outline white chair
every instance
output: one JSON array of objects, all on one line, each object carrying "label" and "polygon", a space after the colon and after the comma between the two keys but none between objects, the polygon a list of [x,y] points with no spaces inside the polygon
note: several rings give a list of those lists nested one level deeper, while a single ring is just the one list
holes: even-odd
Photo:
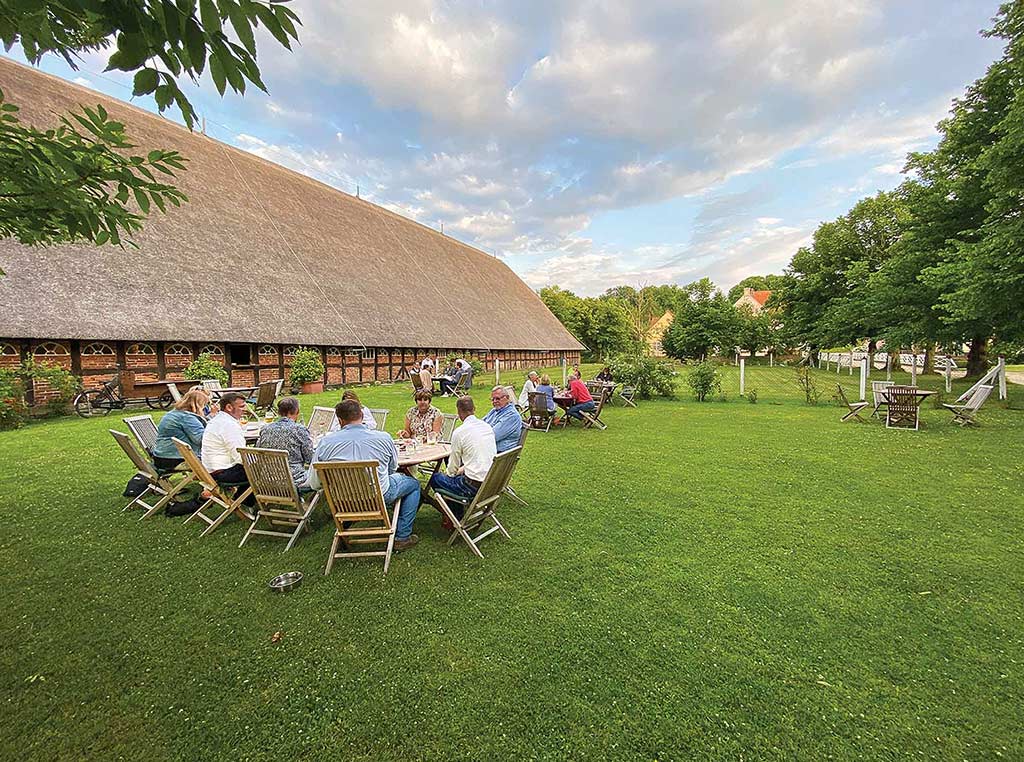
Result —
[{"label": "white chair", "polygon": [[953,422],[962,426],[977,425],[976,414],[994,389],[994,385],[980,385],[972,394],[964,404],[943,404],[943,407],[954,414]]},{"label": "white chair", "polygon": [[443,444],[451,444],[452,436],[459,419],[457,415],[453,414],[443,414],[443,419],[442,426],[439,437],[439,442]]},{"label": "white chair", "polygon": [[886,391],[895,384],[891,381],[871,381],[873,404],[872,416],[876,416],[881,406],[887,404]]},{"label": "white chair", "polygon": [[335,409],[331,407],[319,406],[315,406],[310,415],[307,426],[314,443],[318,442],[321,437],[327,433],[336,417]]},{"label": "white chair", "polygon": [[[243,546],[252,534],[288,538],[285,552],[291,549],[303,530],[308,529],[308,521],[320,497],[320,492],[310,492],[304,497],[298,492],[290,471],[287,452],[282,450],[251,448],[238,448],[258,508],[250,526],[238,546]],[[262,522],[270,527],[291,527],[291,532],[270,528],[256,528]]]},{"label": "white chair", "polygon": [[151,414],[143,414],[122,419],[147,454],[151,454],[151,451],[156,442],[157,436],[157,427]]},{"label": "white chair", "polygon": [[[138,507],[143,509],[144,513],[140,520],[148,518],[161,510],[186,486],[194,480],[193,474],[179,474],[182,478],[172,481],[169,475],[159,474],[154,467],[138,450],[126,434],[113,430],[109,430],[111,434],[135,467],[138,475],[142,476],[147,482],[146,489],[126,505],[123,511]],[[150,504],[145,499],[151,496],[159,496],[157,502]]]},{"label": "white chair", "polygon": [[377,431],[385,431],[386,423],[390,410],[388,409],[372,409],[371,407],[370,412],[374,419]]}]

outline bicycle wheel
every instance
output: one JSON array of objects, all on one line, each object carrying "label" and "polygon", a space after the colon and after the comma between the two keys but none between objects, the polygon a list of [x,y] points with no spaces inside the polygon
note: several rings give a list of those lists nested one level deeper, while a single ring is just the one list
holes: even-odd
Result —
[{"label": "bicycle wheel", "polygon": [[[167,410],[171,408],[174,403],[174,399],[170,392],[171,391],[166,391],[150,406],[156,409]],[[147,397],[147,403],[150,401]]]},{"label": "bicycle wheel", "polygon": [[105,415],[109,414],[111,407],[109,401],[101,390],[91,390],[80,393],[74,400],[73,405],[76,413],[83,418]]}]

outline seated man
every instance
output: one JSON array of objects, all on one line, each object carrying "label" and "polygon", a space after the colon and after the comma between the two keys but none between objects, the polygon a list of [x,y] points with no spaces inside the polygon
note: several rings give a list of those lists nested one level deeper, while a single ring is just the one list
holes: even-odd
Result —
[{"label": "seated man", "polygon": [[600,373],[596,376],[596,380],[607,383],[614,381],[613,380],[612,374],[609,366],[605,366]]},{"label": "seated man", "polygon": [[262,448],[284,450],[288,453],[289,471],[298,490],[309,489],[306,475],[307,467],[312,462],[313,452],[312,438],[306,426],[299,422],[300,405],[296,397],[283,397],[278,402],[277,407],[279,419],[263,427],[255,447]]},{"label": "seated man", "polygon": [[340,430],[329,433],[321,439],[314,453],[312,463],[307,473],[310,489],[321,489],[321,485],[313,465],[319,462],[342,461],[376,461],[378,478],[385,505],[389,507],[401,499],[394,546],[395,551],[410,548],[418,542],[419,537],[411,532],[420,501],[420,485],[418,479],[403,473],[398,473],[398,454],[393,441],[387,433],[368,429],[363,420],[363,414],[360,402],[353,400],[342,400],[334,409],[341,425]]},{"label": "seated man", "polygon": [[[490,468],[496,453],[494,430],[487,424],[475,416],[475,403],[471,397],[463,396],[458,399],[456,405],[457,413],[462,423],[453,433],[451,444],[452,452],[449,458],[447,473],[437,472],[431,477],[428,486],[432,489],[472,499],[476,495]],[[450,506],[457,517],[463,516],[463,507],[457,503]],[[445,527],[451,529],[446,516]]]},{"label": "seated man", "polygon": [[472,378],[473,372],[471,364],[463,358],[460,358],[455,361],[456,366],[455,383],[456,388],[464,377],[466,381],[464,385],[465,390],[471,388],[472,384]]},{"label": "seated man", "polygon": [[[246,411],[246,401],[243,395],[233,392],[227,392],[219,398],[220,412],[211,418],[206,427],[202,438],[201,453],[201,461],[203,465],[218,484],[236,485],[242,490],[248,487],[248,480],[237,448],[246,446],[243,428],[239,421]],[[254,505],[254,500],[251,494],[244,502],[248,505]]]},{"label": "seated man", "polygon": [[596,405],[590,392],[584,383],[577,376],[570,376],[569,385],[569,394],[572,398],[574,403],[566,412],[568,416],[576,418],[578,420],[584,420],[582,413],[587,412],[587,413],[596,411]]},{"label": "seated man", "polygon": [[529,404],[530,394],[536,391],[538,387],[539,377],[536,371],[530,371],[524,384],[518,399],[518,404],[521,409],[529,409]]},{"label": "seated man", "polygon": [[483,419],[494,431],[497,453],[502,453],[517,446],[523,425],[522,419],[512,403],[506,388],[501,386],[496,386],[492,389],[491,398],[493,407]]}]

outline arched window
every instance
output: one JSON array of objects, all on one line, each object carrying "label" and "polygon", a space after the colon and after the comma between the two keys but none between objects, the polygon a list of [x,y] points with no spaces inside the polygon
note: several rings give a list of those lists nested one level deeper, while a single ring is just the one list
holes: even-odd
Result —
[{"label": "arched window", "polygon": [[284,353],[286,356],[293,355],[298,351],[298,347],[295,345],[290,345],[285,348]]},{"label": "arched window", "polygon": [[191,349],[186,345],[182,343],[175,343],[166,347],[164,353],[167,356],[182,356],[191,355]]},{"label": "arched window", "polygon": [[277,348],[272,345],[262,345],[258,352],[259,356],[277,356]]},{"label": "arched window", "polygon": [[214,344],[208,344],[202,347],[199,354],[208,354],[212,355],[223,356],[223,350],[221,346]]},{"label": "arched window", "polygon": [[81,356],[112,356],[116,354],[112,346],[103,342],[92,342],[81,349]]},{"label": "arched window", "polygon": [[332,357],[338,357],[342,355],[342,349],[336,346],[332,346],[327,348],[326,352],[327,356]]},{"label": "arched window", "polygon": [[17,348],[13,345],[9,343],[0,343],[0,356],[18,356],[19,352]]},{"label": "arched window", "polygon": [[36,347],[33,353],[36,356],[68,356],[69,352],[66,346],[58,342],[44,342]]},{"label": "arched window", "polygon": [[156,353],[152,345],[145,343],[137,343],[132,345],[126,350],[126,354],[131,355],[155,355]]}]

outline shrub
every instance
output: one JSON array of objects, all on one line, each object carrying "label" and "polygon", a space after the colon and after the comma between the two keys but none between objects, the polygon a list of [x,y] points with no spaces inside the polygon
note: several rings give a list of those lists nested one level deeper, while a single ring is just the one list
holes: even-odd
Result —
[{"label": "shrub", "polygon": [[809,365],[802,365],[795,368],[797,385],[804,394],[806,404],[813,405],[818,404],[821,393],[816,384],[814,375]]},{"label": "shrub", "polygon": [[479,359],[471,358],[467,360],[473,371],[474,376],[476,376],[483,372],[483,363]]},{"label": "shrub", "polygon": [[704,402],[716,392],[721,392],[721,381],[716,367],[711,361],[703,361],[692,367],[687,377],[687,382],[697,401]]},{"label": "shrub", "polygon": [[49,415],[59,415],[68,412],[68,403],[81,387],[80,379],[59,366],[40,364],[29,358],[16,368],[0,371],[0,430],[20,427],[28,418],[29,410],[26,400],[26,391],[31,388],[33,380],[45,381],[56,396],[48,399],[41,408],[42,412]]},{"label": "shrub", "polygon": [[675,394],[674,373],[670,364],[644,355],[619,354],[613,357],[607,363],[616,381],[623,384],[635,386],[637,398],[644,400],[657,396],[673,398]]},{"label": "shrub", "polygon": [[293,357],[291,367],[291,382],[293,386],[300,386],[304,384],[315,383],[321,381],[325,370],[320,354],[317,350],[306,348],[298,348]]},{"label": "shrub", "polygon": [[184,371],[185,378],[189,380],[217,380],[224,384],[228,383],[228,374],[222,363],[217,361],[208,353],[202,353],[191,362]]},{"label": "shrub", "polygon": [[24,423],[28,415],[27,406],[25,402],[25,387],[24,383],[16,370],[5,369],[0,371],[0,430],[18,428]]}]

